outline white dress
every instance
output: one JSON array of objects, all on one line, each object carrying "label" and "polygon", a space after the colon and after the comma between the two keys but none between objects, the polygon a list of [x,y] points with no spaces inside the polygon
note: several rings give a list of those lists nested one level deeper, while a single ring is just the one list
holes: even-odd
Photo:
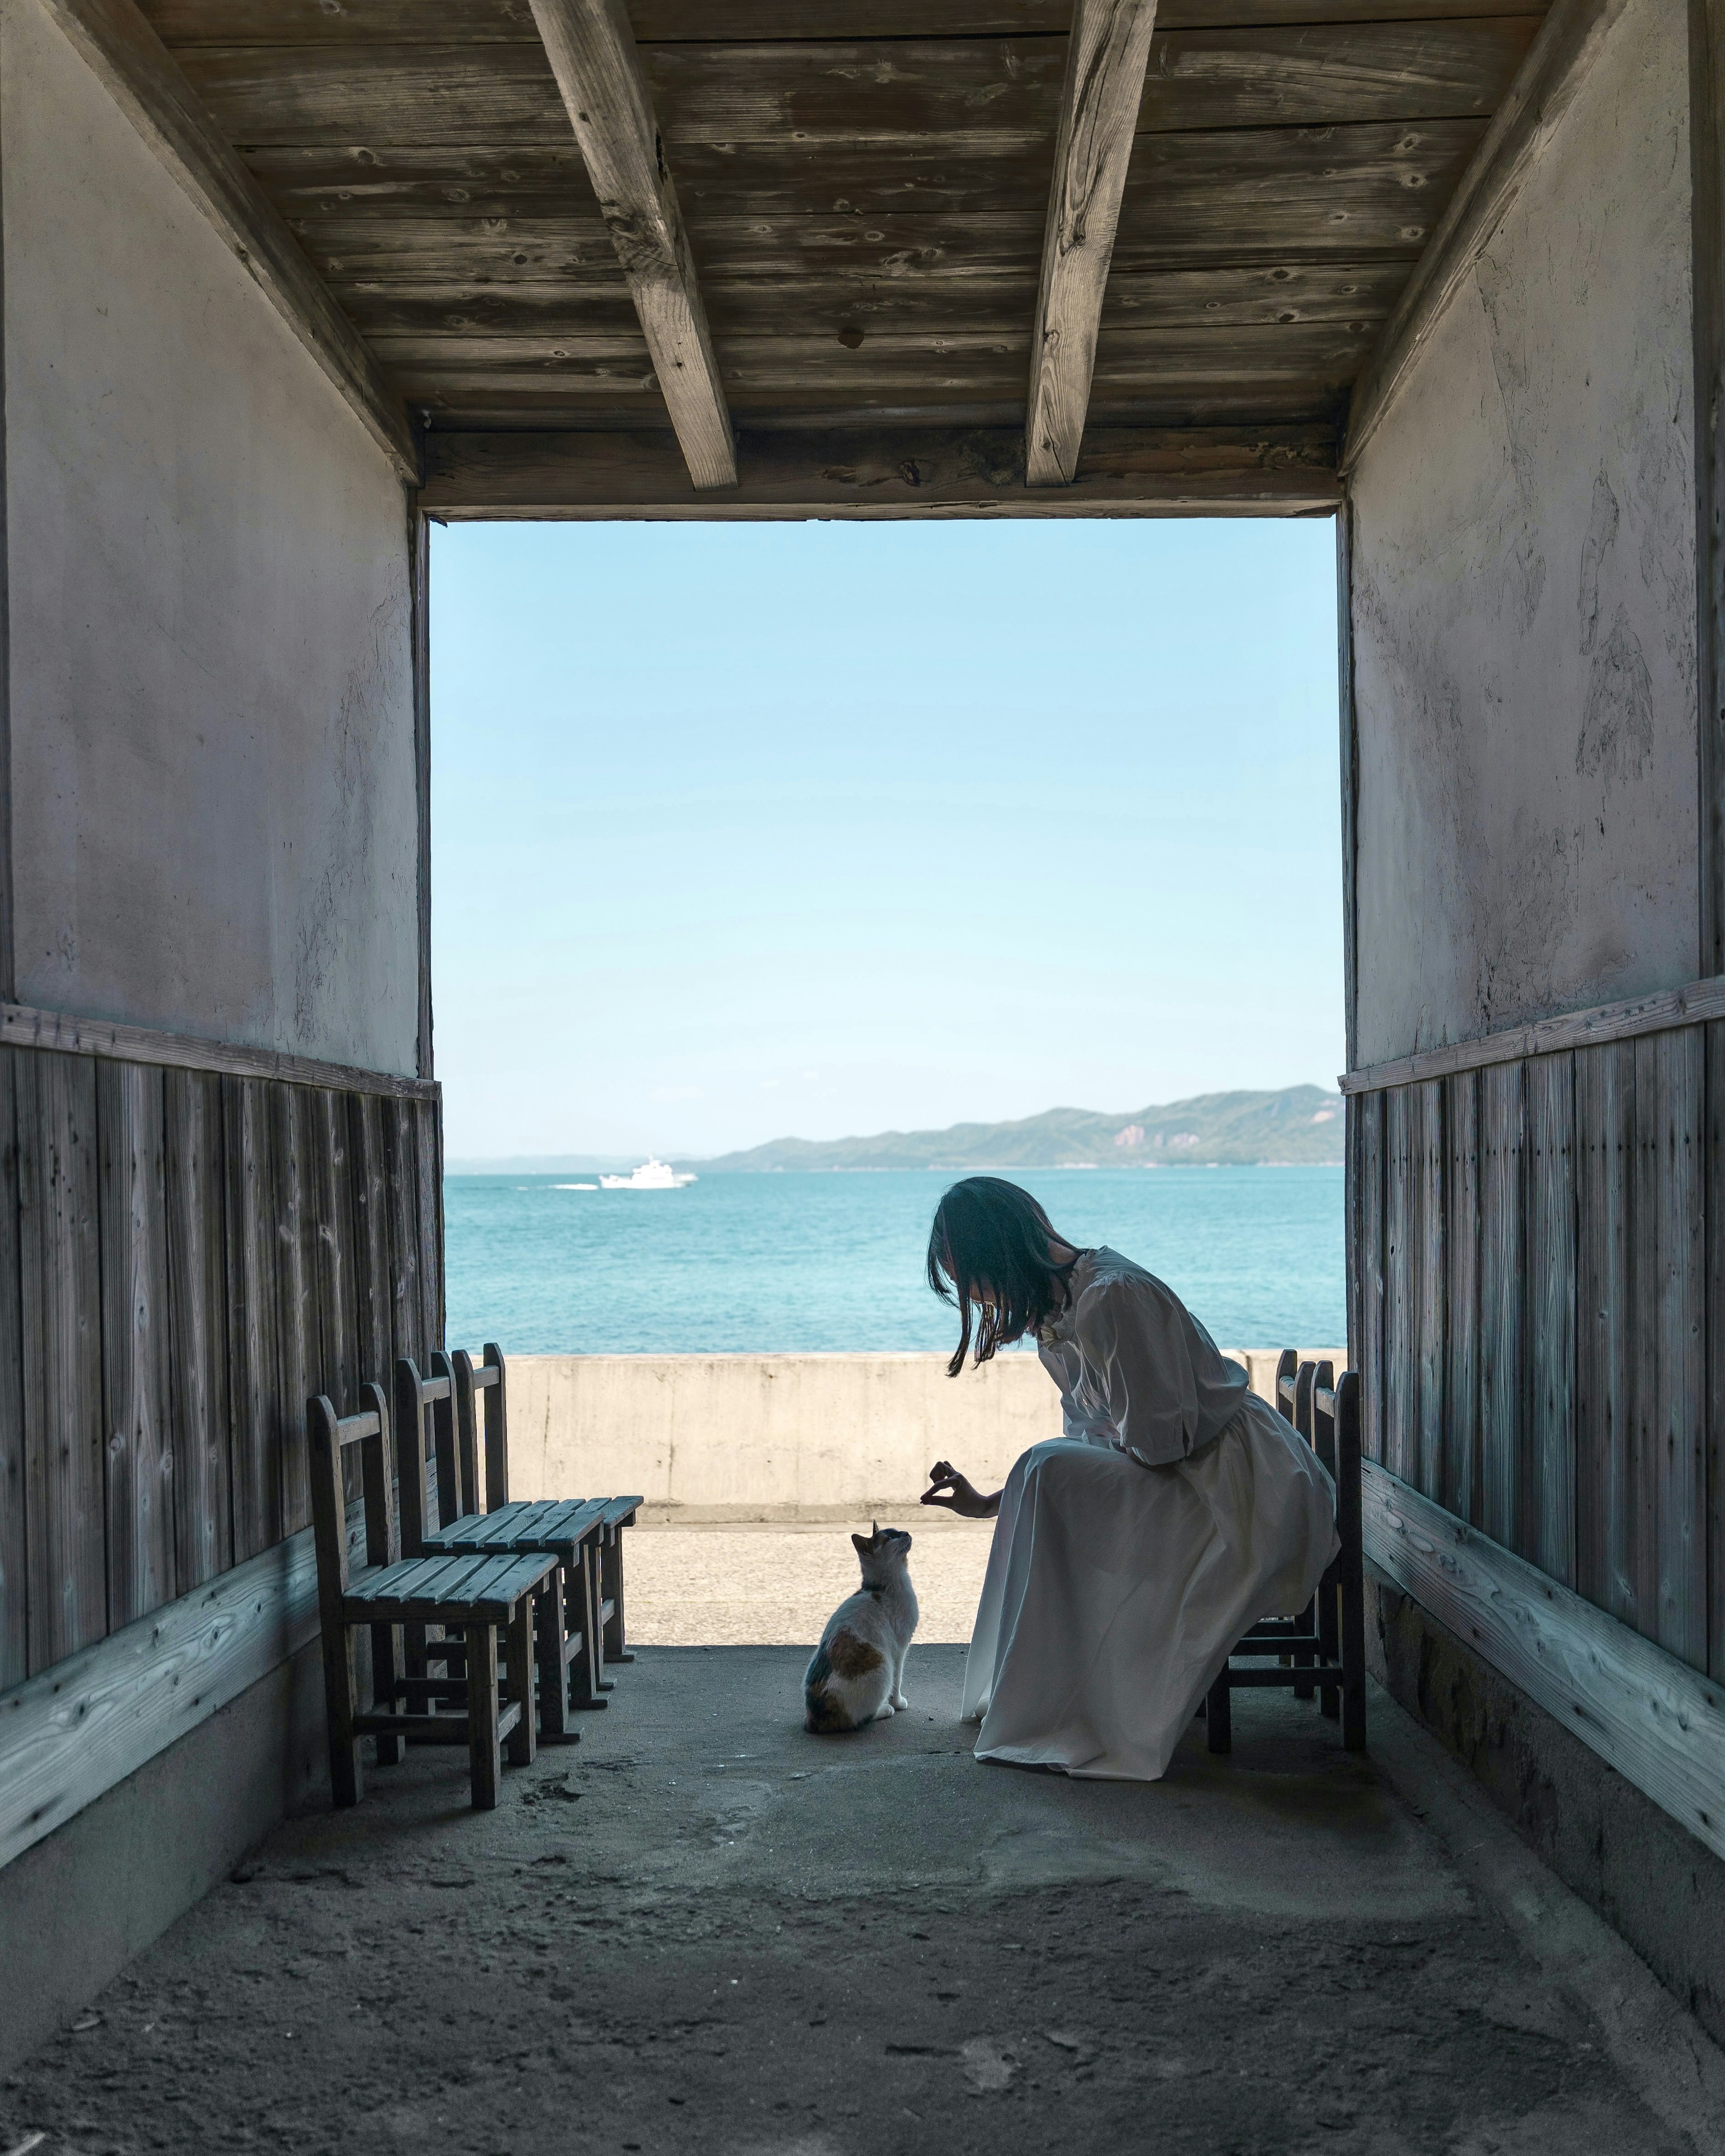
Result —
[{"label": "white dress", "polygon": [[967,1665],[963,1716],[981,1722],[976,1756],[1106,1779],[1157,1780],[1239,1637],[1259,1618],[1301,1611],[1337,1552],[1333,1486],[1313,1452],[1281,1415],[1250,1392],[1245,1371],[1221,1355],[1205,1330],[1161,1281],[1110,1250],[1085,1252],[1072,1271],[1067,1309],[1039,1335],[1041,1358],[1061,1390],[1065,1435],[1033,1447],[1016,1462],[1005,1485]]}]

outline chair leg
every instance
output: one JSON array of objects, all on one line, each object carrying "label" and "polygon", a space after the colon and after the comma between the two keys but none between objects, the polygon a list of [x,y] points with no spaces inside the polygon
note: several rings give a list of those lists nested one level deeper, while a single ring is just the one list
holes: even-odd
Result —
[{"label": "chair leg", "polygon": [[363,1794],[363,1776],[359,1741],[354,1732],[357,1694],[352,1635],[347,1626],[323,1629],[322,1646],[332,1799],[337,1808],[357,1805]]},{"label": "chair leg", "polygon": [[1208,1749],[1213,1753],[1226,1753],[1231,1752],[1231,1715],[1230,1691],[1225,1668],[1211,1688],[1207,1699]]},{"label": "chair leg", "polygon": [[[1338,1585],[1333,1566],[1317,1591],[1317,1604],[1321,1660],[1332,1666],[1339,1660]],[[1333,1721],[1340,1717],[1340,1691],[1332,1683],[1321,1688],[1321,1712],[1324,1717]]]},{"label": "chair leg", "polygon": [[629,1663],[635,1658],[626,1648],[624,1609],[622,1527],[613,1528],[602,1553],[601,1566],[603,1597],[613,1604],[612,1614],[604,1623],[603,1636],[603,1655],[605,1663]]},{"label": "chair leg", "polygon": [[1367,1747],[1363,1568],[1357,1554],[1344,1571],[1341,1591],[1341,1658],[1343,1671],[1341,1715],[1344,1750],[1363,1753]]},{"label": "chair leg", "polygon": [[[371,1627],[373,1707],[384,1711],[393,1711],[398,1696],[395,1627],[379,1624]],[[404,1755],[404,1740],[398,1736],[381,1733],[375,1738],[377,1762],[380,1766],[400,1763]]]},{"label": "chair leg", "polygon": [[495,1630],[490,1624],[467,1626],[467,1707],[473,1808],[495,1809],[498,1800],[501,1765],[499,1735],[499,1698]]},{"label": "chair leg", "polygon": [[534,1697],[533,1597],[526,1593],[520,1597],[505,1632],[509,1697],[521,1707],[518,1720],[507,1741],[507,1754],[511,1765],[531,1764],[536,1754],[536,1722]]},{"label": "chair leg", "polygon": [[560,1563],[534,1600],[534,1614],[537,1681],[538,1732],[542,1744],[578,1742],[578,1733],[570,1727],[566,1647],[566,1618],[562,1568]]},{"label": "chair leg", "polygon": [[[1314,1659],[1314,1650],[1310,1647],[1296,1647],[1291,1657],[1296,1671],[1311,1667]],[[1296,1677],[1292,1691],[1296,1700],[1309,1702],[1314,1698],[1314,1686],[1309,1680],[1302,1681]],[[1302,1613],[1297,1621],[1303,1630],[1316,1630],[1317,1602],[1315,1599]]]}]

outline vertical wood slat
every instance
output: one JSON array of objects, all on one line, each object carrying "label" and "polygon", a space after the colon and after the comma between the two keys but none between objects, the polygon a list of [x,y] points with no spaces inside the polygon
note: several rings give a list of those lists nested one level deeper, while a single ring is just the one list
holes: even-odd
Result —
[{"label": "vertical wood slat", "polygon": [[270,1086],[266,1081],[228,1076],[222,1079],[228,1274],[228,1395],[231,1435],[230,1467],[234,1562],[241,1562],[282,1539],[282,1480],[277,1440],[277,1242],[274,1224],[270,1137]]},{"label": "vertical wood slat", "polygon": [[1574,1106],[1573,1059],[1568,1052],[1531,1058],[1526,1066],[1527,1158],[1527,1424],[1522,1467],[1521,1549],[1541,1569],[1568,1586],[1575,1578],[1575,1442],[1573,1415],[1577,1266],[1574,1168]]},{"label": "vertical wood slat", "polygon": [[0,1691],[22,1681],[29,1673],[28,1611],[28,1551],[20,1296],[18,1158],[14,1093],[17,1050],[0,1048]]},{"label": "vertical wood slat", "polygon": [[429,1351],[444,1347],[445,1326],[443,1250],[443,1202],[440,1122],[430,1102],[412,1102],[416,1137],[416,1185],[418,1205],[417,1233],[423,1333]]},{"label": "vertical wood slat", "polygon": [[280,1466],[284,1533],[293,1534],[310,1523],[310,1491],[305,1404],[319,1386],[316,1229],[311,1182],[311,1097],[306,1088],[281,1084],[272,1089],[270,1122],[273,1214],[277,1250],[277,1339],[276,1449]]},{"label": "vertical wood slat", "polygon": [[1413,1301],[1416,1348],[1414,1473],[1411,1478],[1422,1493],[1435,1498],[1443,1486],[1445,1416],[1445,1142],[1443,1122],[1444,1086],[1440,1080],[1410,1089],[1417,1171],[1417,1219]]},{"label": "vertical wood slat", "polygon": [[1630,1397],[1631,1414],[1623,1471],[1623,1517],[1620,1531],[1625,1547],[1625,1572],[1632,1598],[1624,1620],[1646,1637],[1658,1637],[1659,1381],[1661,1296],[1658,1240],[1660,1182],[1662,1171],[1659,1079],[1655,1036],[1643,1036],[1633,1043],[1635,1080],[1632,1100],[1633,1137],[1629,1219],[1631,1320],[1628,1344],[1636,1382]]},{"label": "vertical wood slat", "polygon": [[170,1069],[165,1077],[165,1168],[177,1577],[182,1594],[228,1569],[233,1563],[227,1332],[228,1307],[222,1081],[216,1074]]},{"label": "vertical wood slat", "polygon": [[1380,1094],[1350,1097],[1347,1102],[1348,1160],[1352,1186],[1349,1194],[1350,1240],[1356,1245],[1353,1272],[1355,1306],[1350,1312],[1350,1359],[1360,1373],[1363,1442],[1373,1459],[1381,1459],[1384,1287],[1384,1100]]},{"label": "vertical wood slat", "polygon": [[105,1403],[109,1625],[116,1630],[172,1599],[177,1594],[169,1368],[163,1073],[159,1068],[103,1060],[96,1064],[99,1160],[102,1383]]},{"label": "vertical wood slat", "polygon": [[1707,1504],[1705,1407],[1703,1228],[1701,1209],[1703,1044],[1698,1028],[1685,1028],[1652,1035],[1660,1112],[1658,1204],[1655,1240],[1658,1266],[1656,1638],[1661,1645],[1692,1666],[1705,1669],[1707,1652]]},{"label": "vertical wood slat", "polygon": [[1481,1483],[1481,1527],[1491,1538],[1512,1548],[1519,1548],[1520,1450],[1522,1400],[1522,1281],[1523,1065],[1507,1063],[1486,1067],[1480,1074],[1481,1200],[1480,1288]]},{"label": "vertical wood slat", "polygon": [[311,1389],[329,1395],[343,1414],[357,1411],[359,1386],[367,1375],[360,1368],[353,1255],[353,1214],[347,1096],[318,1088],[304,1094],[316,1318],[316,1384]]},{"label": "vertical wood slat", "polygon": [[405,1357],[428,1368],[430,1343],[424,1338],[416,1240],[418,1226],[417,1145],[410,1102],[387,1098],[380,1102],[388,1236],[390,1325],[393,1344],[392,1363]]},{"label": "vertical wood slat", "polygon": [[1725,1021],[1706,1028],[1706,1178],[1704,1196],[1708,1247],[1706,1256],[1707,1284],[1706,1355],[1708,1389],[1707,1498],[1708,1674],[1717,1680],[1725,1680]]},{"label": "vertical wood slat", "polygon": [[49,1052],[19,1054],[15,1066],[19,1158],[20,1269],[29,1664],[33,1674],[105,1635],[107,1628],[100,1332],[95,1066],[89,1058]]},{"label": "vertical wood slat", "polygon": [[1471,1524],[1478,1525],[1480,1500],[1479,1295],[1479,1147],[1477,1073],[1455,1073],[1445,1081],[1447,1215],[1445,1252],[1446,1364],[1443,1480],[1436,1500]]},{"label": "vertical wood slat", "polygon": [[1575,1150],[1578,1224],[1577,1334],[1575,1345],[1576,1586],[1578,1592],[1626,1624],[1635,1622],[1636,1595],[1633,1538],[1630,1535],[1635,1351],[1630,1235],[1635,1078],[1634,1044],[1622,1041],[1579,1050],[1575,1055]]},{"label": "vertical wood slat", "polygon": [[391,1386],[395,1357],[391,1311],[388,1209],[380,1102],[376,1096],[352,1095],[347,1097],[351,1191],[353,1228],[352,1276],[356,1327],[356,1354],[362,1380]]},{"label": "vertical wood slat", "polygon": [[1407,1088],[1396,1088],[1385,1096],[1382,1460],[1388,1470],[1404,1480],[1411,1479],[1410,1433],[1412,1425],[1414,1338],[1411,1252],[1416,1194],[1410,1157],[1410,1098]]}]

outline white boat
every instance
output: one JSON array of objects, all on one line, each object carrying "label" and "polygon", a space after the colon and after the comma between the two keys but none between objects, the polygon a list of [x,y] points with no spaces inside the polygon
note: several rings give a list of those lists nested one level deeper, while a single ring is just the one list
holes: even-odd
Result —
[{"label": "white boat", "polygon": [[693,1173],[676,1172],[667,1164],[649,1155],[649,1159],[629,1175],[600,1175],[600,1187],[608,1190],[666,1190],[680,1188],[692,1183],[697,1178]]}]

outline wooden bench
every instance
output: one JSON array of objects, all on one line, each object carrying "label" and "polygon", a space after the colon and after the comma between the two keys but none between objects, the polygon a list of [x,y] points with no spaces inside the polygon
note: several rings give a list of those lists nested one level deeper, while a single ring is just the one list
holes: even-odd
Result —
[{"label": "wooden bench", "polygon": [[1337,1485],[1337,1527],[1341,1547],[1307,1609],[1294,1619],[1262,1619],[1244,1635],[1207,1696],[1208,1748],[1221,1754],[1231,1750],[1231,1690],[1289,1686],[1299,1699],[1319,1696],[1323,1715],[1341,1720],[1344,1748],[1363,1752],[1366,1744],[1363,1595],[1358,1378],[1350,1371],[1336,1384],[1330,1363],[1301,1364],[1291,1349],[1280,1358],[1276,1404],[1315,1451]]},{"label": "wooden bench", "polygon": [[[403,1743],[465,1743],[470,1754],[473,1805],[495,1808],[504,1744],[511,1763],[528,1764],[535,1756],[533,1604],[558,1563],[552,1555],[523,1551],[491,1557],[397,1554],[388,1407],[380,1386],[362,1388],[367,1404],[360,1413],[341,1419],[326,1395],[308,1402],[309,1456],[332,1787],[336,1805],[355,1805],[363,1792],[361,1739],[374,1737],[380,1765],[399,1761]],[[433,1625],[460,1637],[466,1673],[459,1712],[434,1712],[449,1683],[400,1670],[394,1642],[397,1625],[420,1631]],[[357,1573],[350,1569],[341,1457],[349,1446],[359,1447],[367,1563]],[[360,1626],[371,1630],[372,1707],[361,1711],[352,1635]],[[499,1692],[500,1635],[506,1667],[506,1687]]]}]

